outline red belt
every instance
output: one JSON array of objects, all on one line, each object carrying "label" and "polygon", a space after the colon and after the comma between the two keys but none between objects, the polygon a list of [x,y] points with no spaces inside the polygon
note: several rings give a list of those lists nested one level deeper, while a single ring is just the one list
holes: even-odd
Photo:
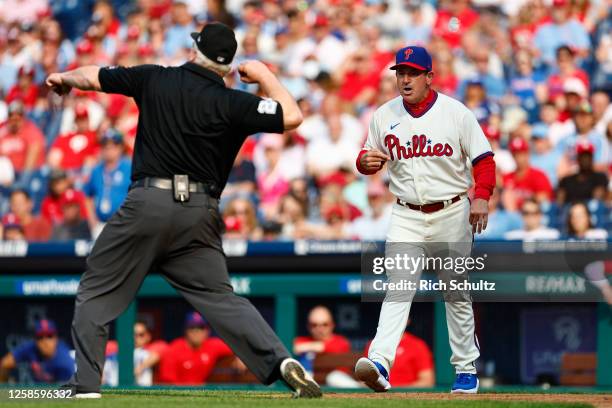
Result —
[{"label": "red belt", "polygon": [[432,213],[440,210],[460,200],[462,198],[458,195],[449,200],[433,203],[422,205],[416,205],[409,203],[397,198],[397,204],[410,208],[410,209],[420,211],[424,213]]}]

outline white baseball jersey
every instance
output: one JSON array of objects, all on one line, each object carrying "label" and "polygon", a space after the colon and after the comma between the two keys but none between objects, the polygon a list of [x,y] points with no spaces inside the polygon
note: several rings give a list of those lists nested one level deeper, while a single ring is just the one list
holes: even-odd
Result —
[{"label": "white baseball jersey", "polygon": [[373,115],[364,149],[369,150],[376,149],[389,155],[391,160],[387,163],[390,179],[390,191],[397,197],[409,203],[420,205],[447,200],[467,192],[471,183],[471,162],[487,155],[492,151],[491,147],[473,113],[460,102],[438,92],[428,109],[418,117],[414,117],[405,109],[401,95],[380,106]]}]

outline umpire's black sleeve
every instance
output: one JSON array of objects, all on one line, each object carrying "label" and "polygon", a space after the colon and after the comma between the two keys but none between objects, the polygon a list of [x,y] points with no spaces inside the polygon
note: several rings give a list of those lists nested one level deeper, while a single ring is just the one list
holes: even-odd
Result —
[{"label": "umpire's black sleeve", "polygon": [[260,132],[279,133],[283,133],[284,129],[283,112],[282,107],[278,102],[271,99],[266,99],[244,92],[233,89],[230,99],[230,104],[232,123],[239,129],[240,133],[249,135]]},{"label": "umpire's black sleeve", "polygon": [[141,95],[144,86],[152,73],[162,67],[155,65],[142,65],[127,68],[120,66],[113,66],[100,68],[98,76],[102,91],[108,93],[116,93],[135,98]]}]

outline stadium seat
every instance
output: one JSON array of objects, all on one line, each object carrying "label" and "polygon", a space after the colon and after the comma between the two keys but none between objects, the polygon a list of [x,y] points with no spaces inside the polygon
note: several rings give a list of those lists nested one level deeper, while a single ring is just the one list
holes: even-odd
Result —
[{"label": "stadium seat", "polygon": [[45,166],[44,168],[34,171],[29,179],[28,183],[24,187],[30,195],[34,206],[32,211],[36,214],[39,213],[42,201],[47,194],[48,190],[48,179],[49,171]]},{"label": "stadium seat", "polygon": [[598,200],[592,199],[587,204],[588,208],[591,215],[591,221],[594,228],[606,228],[606,224],[608,220],[609,216],[609,210],[603,202]]},{"label": "stadium seat", "polygon": [[237,370],[234,366],[235,357],[230,356],[222,358],[218,361],[207,381],[207,383],[220,383],[243,384],[259,384],[259,380],[248,370],[243,373]]},{"label": "stadium seat", "polygon": [[560,377],[560,385],[569,386],[594,386],[596,383],[596,377],[597,357],[596,353],[564,353],[561,358]]},{"label": "stadium seat", "polygon": [[334,370],[343,369],[352,375],[354,371],[354,367],[357,360],[364,355],[362,352],[351,352],[347,353],[323,353],[319,354],[315,357],[313,365],[314,371],[314,379],[320,384],[325,384],[327,375]]}]

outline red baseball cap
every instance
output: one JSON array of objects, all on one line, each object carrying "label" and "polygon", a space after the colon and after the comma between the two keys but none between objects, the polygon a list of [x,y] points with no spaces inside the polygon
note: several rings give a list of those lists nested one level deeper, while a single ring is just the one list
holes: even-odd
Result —
[{"label": "red baseball cap", "polygon": [[34,77],[35,71],[33,67],[29,65],[24,65],[20,67],[18,72],[18,76],[26,75],[32,77]]},{"label": "red baseball cap", "polygon": [[81,55],[85,54],[89,54],[93,52],[93,45],[91,41],[87,39],[84,39],[78,43],[76,48],[77,54]]},{"label": "red baseball cap", "polygon": [[493,126],[489,125],[481,125],[483,132],[487,138],[492,140],[496,140],[496,141],[500,139],[500,133],[499,129]]},{"label": "red baseball cap", "polygon": [[127,39],[130,40],[134,40],[139,38],[141,33],[140,27],[139,27],[136,25],[132,25],[128,28],[127,33]]},{"label": "red baseball cap", "polygon": [[345,174],[339,171],[337,171],[325,176],[320,178],[318,181],[319,186],[322,188],[327,186],[336,184],[342,187],[346,186],[347,182]]},{"label": "red baseball cap", "polygon": [[313,23],[313,26],[316,27],[326,27],[329,25],[329,21],[327,17],[323,14],[318,14],[320,15],[317,15]]},{"label": "red baseball cap", "polygon": [[579,141],[576,145],[576,153],[579,155],[585,153],[593,155],[595,150],[593,144],[588,141],[582,140],[584,141]]},{"label": "red baseball cap", "polygon": [[83,104],[77,104],[74,109],[75,115],[75,119],[88,118],[88,111],[87,107]]},{"label": "red baseball cap", "polygon": [[52,320],[46,319],[42,319],[36,323],[35,328],[35,337],[41,337],[46,335],[53,336],[57,335],[57,329],[55,324]]},{"label": "red baseball cap", "polygon": [[515,137],[510,143],[509,148],[512,153],[523,152],[527,152],[529,151],[529,147],[528,143],[524,139],[520,137]]},{"label": "red baseball cap", "polygon": [[75,204],[79,204],[81,203],[81,199],[78,195],[75,190],[71,189],[67,189],[62,195],[59,201],[62,207],[68,205]]}]

